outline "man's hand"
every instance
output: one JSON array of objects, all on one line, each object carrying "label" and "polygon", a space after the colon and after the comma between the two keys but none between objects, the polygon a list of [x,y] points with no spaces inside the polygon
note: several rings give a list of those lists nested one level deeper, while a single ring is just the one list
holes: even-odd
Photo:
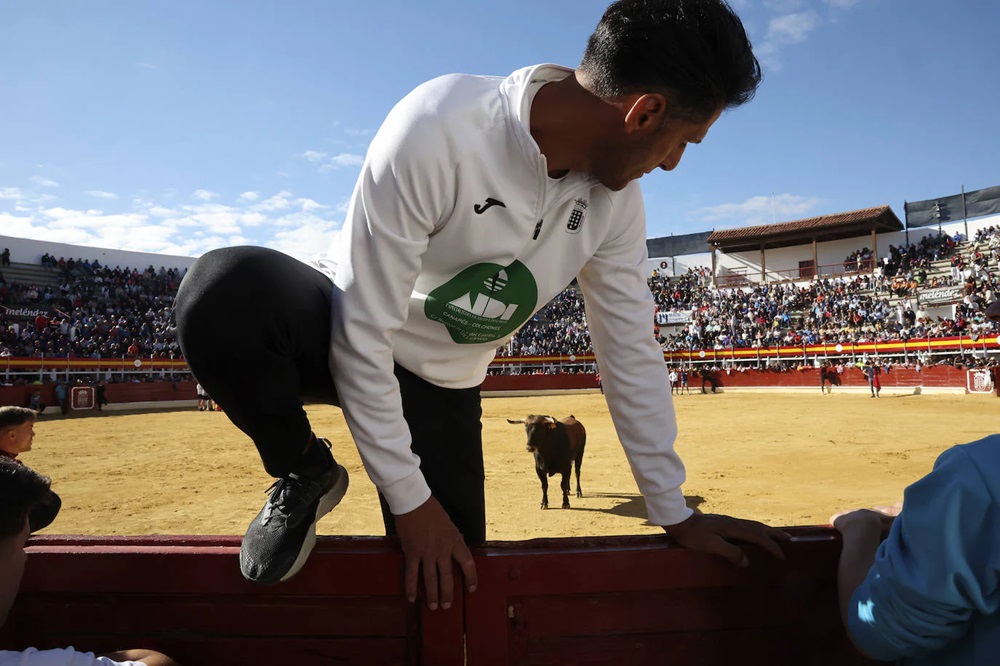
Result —
[{"label": "man's hand", "polygon": [[452,560],[456,560],[461,568],[468,591],[474,592],[477,585],[477,574],[474,560],[460,533],[436,499],[430,497],[426,502],[413,511],[395,517],[396,526],[405,556],[405,592],[408,600],[413,604],[417,596],[419,575],[422,569],[428,606],[432,610],[437,610],[439,599],[442,608],[449,609],[453,601],[454,583]]},{"label": "man's hand", "polygon": [[784,560],[785,556],[777,542],[790,540],[790,535],[781,529],[770,527],[759,522],[734,518],[722,515],[696,513],[677,525],[664,526],[664,530],[681,545],[689,549],[716,554],[743,568],[749,565],[749,560],[745,552],[732,542],[739,542],[756,544],[779,560]]},{"label": "man's hand", "polygon": [[895,517],[901,511],[902,503],[890,507],[877,507],[873,509],[860,509],[836,514],[830,517],[830,524],[842,534],[842,546],[838,569],[838,597],[841,619],[850,638],[849,623],[850,602],[854,593],[866,578],[874,562],[880,544],[888,535]]},{"label": "man's hand", "polygon": [[830,524],[843,535],[852,535],[857,532],[877,532],[882,540],[888,536],[895,518],[902,509],[902,503],[898,503],[892,506],[878,506],[871,509],[859,509],[836,514],[830,517]]}]

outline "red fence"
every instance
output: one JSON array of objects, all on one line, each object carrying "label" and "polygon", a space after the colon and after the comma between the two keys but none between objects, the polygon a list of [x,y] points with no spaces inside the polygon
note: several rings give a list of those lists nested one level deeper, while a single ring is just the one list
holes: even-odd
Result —
[{"label": "red fence", "polygon": [[[161,402],[181,400],[197,400],[194,381],[175,382],[165,381],[156,381],[145,383],[118,383],[106,385],[106,397],[111,404],[149,402]],[[51,407],[58,405],[53,384],[34,384],[30,385],[10,386],[0,387],[0,405],[28,406],[30,393],[36,390],[40,391],[42,404]]]},{"label": "red fence", "polygon": [[31,540],[22,591],[0,636],[0,648],[63,647],[100,651],[133,647],[157,648],[186,664],[353,664],[459,666],[588,664],[592,666],[763,663],[777,666],[869,664],[854,653],[838,621],[835,578],[841,540],[830,528],[789,528],[794,540],[783,546],[788,560],[780,563],[750,548],[751,567],[739,570],[715,557],[678,548],[665,537],[600,537],[492,543],[475,551],[480,583],[476,593],[458,596],[452,610],[432,612],[406,602],[402,592],[403,561],[395,541],[381,538],[322,537],[304,570],[290,581],[270,588],[243,581],[238,568],[239,537],[36,537]]},{"label": "red fence", "polygon": [[[749,369],[741,372],[737,369],[712,373],[722,389],[766,388],[787,389],[819,388],[820,382],[819,369],[807,368],[803,370],[778,371]],[[563,374],[490,375],[483,382],[483,390],[490,392],[536,392],[556,390],[597,390],[598,384],[595,375],[588,373]],[[967,370],[950,366],[927,366],[919,372],[911,368],[897,367],[879,376],[882,387],[889,390],[900,389],[915,390],[919,388],[961,390],[967,387]],[[111,404],[125,404],[145,402],[192,401],[197,399],[194,381],[111,384],[107,385],[107,396]],[[56,405],[53,385],[0,386],[0,405],[28,406],[30,391],[41,390],[43,404]],[[867,387],[867,380],[860,369],[850,365],[840,377],[842,387]],[[701,391],[701,379],[693,376],[690,389]]]}]

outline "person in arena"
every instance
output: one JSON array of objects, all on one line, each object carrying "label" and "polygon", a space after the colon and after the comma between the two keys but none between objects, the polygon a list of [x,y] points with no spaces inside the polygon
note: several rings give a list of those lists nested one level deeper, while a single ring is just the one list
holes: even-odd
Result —
[{"label": "person in arena", "polygon": [[[830,521],[844,538],[838,573],[838,587],[842,620],[854,645],[867,656],[882,661],[896,661],[911,666],[983,665],[996,663],[1000,652],[1000,547],[996,546],[1000,528],[1000,433],[971,443],[949,448],[938,457],[932,472],[906,489],[901,509],[860,509],[836,515]],[[985,311],[990,319],[1000,322],[1000,300]]]},{"label": "person in arena", "polygon": [[785,531],[726,516],[694,514],[681,493],[685,469],[674,449],[677,427],[663,355],[649,328],[655,312],[646,279],[646,230],[639,178],[655,170],[673,171],[689,145],[701,143],[721,114],[750,100],[761,80],[760,69],[741,21],[723,0],[619,0],[608,7],[587,45],[579,68],[535,64],[503,77],[447,75],[422,84],[395,106],[372,141],[348,210],[340,243],[315,268],[268,249],[236,246],[207,253],[191,267],[177,294],[175,311],[181,348],[193,372],[230,418],[254,441],[267,472],[278,479],[265,505],[246,531],[240,557],[244,577],[266,584],[288,579],[303,565],[315,540],[315,525],[347,492],[347,472],[332,457],[329,443],[313,434],[302,400],[339,404],[380,497],[387,534],[399,536],[405,556],[405,594],[415,601],[421,572],[429,608],[450,606],[453,593],[452,561],[459,563],[468,590],[476,587],[475,565],[468,547],[486,539],[480,386],[497,348],[578,275],[610,411],[648,509],[648,518],[684,546],[721,555],[737,565],[749,563],[738,542],[754,542],[778,558]]},{"label": "person in arena", "polygon": [[[49,480],[27,467],[9,459],[0,459],[0,627],[4,624],[17,595],[27,557],[25,545],[29,535],[29,517],[40,503],[45,502],[51,493]],[[101,656],[68,648],[40,650],[33,648],[18,650],[0,650],[0,666],[176,666],[176,662],[161,653],[142,649],[127,650]]]}]

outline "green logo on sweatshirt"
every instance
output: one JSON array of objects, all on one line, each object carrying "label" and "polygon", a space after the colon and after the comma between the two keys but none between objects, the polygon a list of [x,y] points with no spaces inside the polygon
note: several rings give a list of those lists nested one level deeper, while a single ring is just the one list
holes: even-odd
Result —
[{"label": "green logo on sweatshirt", "polygon": [[499,340],[512,333],[530,317],[537,302],[537,286],[532,275],[525,265],[515,260],[511,265],[505,267],[491,263],[481,263],[465,269],[453,278],[428,294],[424,307],[425,315],[430,319],[444,324],[455,342],[461,344],[477,344]]}]

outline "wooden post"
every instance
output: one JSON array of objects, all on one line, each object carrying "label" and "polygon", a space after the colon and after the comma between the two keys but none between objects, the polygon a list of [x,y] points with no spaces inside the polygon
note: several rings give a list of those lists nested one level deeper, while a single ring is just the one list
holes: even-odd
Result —
[{"label": "wooden post", "polygon": [[871,272],[874,277],[876,267],[878,263],[878,256],[877,235],[874,226],[871,231],[872,237],[872,250],[873,254]]},{"label": "wooden post", "polygon": [[814,277],[820,277],[820,274],[818,260],[818,256],[817,241],[815,236],[812,241],[813,256],[814,264]]},{"label": "wooden post", "polygon": [[767,284],[766,273],[766,258],[765,251],[763,243],[760,248],[761,266],[761,279],[762,283]]}]

